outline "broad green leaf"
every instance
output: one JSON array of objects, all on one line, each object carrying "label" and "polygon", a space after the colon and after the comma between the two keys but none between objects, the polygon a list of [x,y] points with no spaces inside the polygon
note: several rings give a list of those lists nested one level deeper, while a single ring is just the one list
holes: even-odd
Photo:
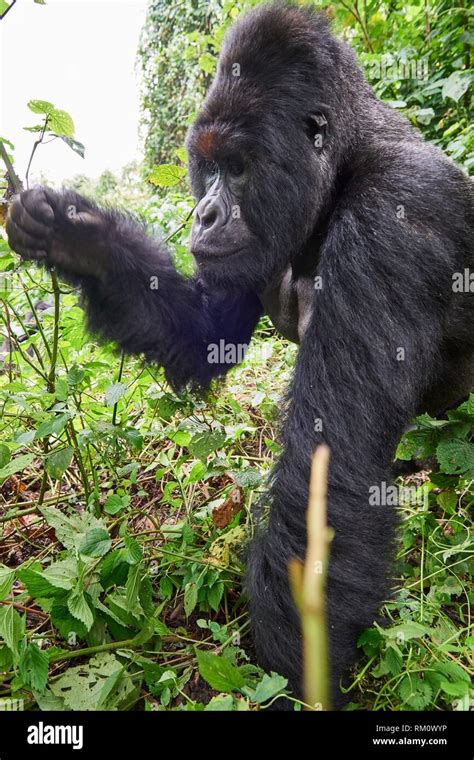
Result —
[{"label": "broad green leaf", "polygon": [[24,628],[24,624],[17,610],[11,605],[0,606],[0,635],[11,652],[13,656],[14,664],[17,664],[19,660],[19,644],[23,636]]},{"label": "broad green leaf", "polygon": [[457,102],[459,101],[462,96],[468,89],[471,77],[458,71],[454,71],[444,82],[442,90],[442,95],[443,99],[449,98]]},{"label": "broad green leaf", "polygon": [[44,693],[47,684],[48,676],[48,667],[49,661],[47,653],[41,650],[36,643],[29,643],[25,648],[21,655],[19,664],[20,674],[25,684],[40,693]]},{"label": "broad green leaf", "polygon": [[245,681],[239,669],[229,662],[227,658],[203,651],[197,650],[197,656],[199,672],[205,681],[215,690],[228,693],[240,690],[245,685]]},{"label": "broad green leaf", "polygon": [[474,445],[466,441],[453,439],[440,442],[436,450],[436,454],[441,470],[448,474],[466,474],[471,471],[474,472]]},{"label": "broad green leaf", "polygon": [[259,704],[266,702],[286,688],[288,681],[282,676],[272,672],[271,675],[265,674],[260,682],[251,696],[251,700]]},{"label": "broad green leaf", "polygon": [[94,617],[86,598],[84,592],[77,588],[69,597],[67,601],[68,608],[71,614],[85,625],[86,629],[89,631],[92,626],[94,621]]},{"label": "broad green leaf", "polygon": [[104,687],[110,677],[123,668],[122,664],[112,653],[100,653],[82,665],[69,668],[58,680],[53,682],[50,687],[55,696],[63,699],[67,709],[77,711],[96,710],[100,707],[105,710],[118,709],[125,704],[127,699],[135,690],[134,682],[131,677],[123,677],[108,695],[106,702],[101,702]]},{"label": "broad green leaf", "polygon": [[130,502],[130,497],[126,495],[113,494],[108,497],[106,501],[104,506],[104,510],[107,514],[112,515],[118,514],[120,512],[124,509],[129,506]]},{"label": "broad green leaf", "polygon": [[10,461],[11,459],[11,453],[9,447],[4,444],[0,444],[0,469],[4,468]]},{"label": "broad green leaf", "polygon": [[75,130],[73,121],[70,115],[66,111],[55,109],[48,115],[48,129],[58,136],[72,138]]},{"label": "broad green leaf", "polygon": [[63,475],[66,471],[71,463],[73,455],[73,448],[68,446],[55,450],[45,458],[45,467],[47,472],[53,479],[60,480]]},{"label": "broad green leaf", "polygon": [[210,606],[214,611],[218,610],[223,595],[224,589],[224,585],[222,581],[218,581],[208,590],[207,595],[207,600]]},{"label": "broad green leaf", "polygon": [[58,588],[66,590],[71,590],[74,586],[77,580],[78,570],[77,561],[72,557],[68,557],[67,559],[55,562],[44,570],[42,574],[43,576],[49,583]]},{"label": "broad green leaf", "polygon": [[193,456],[202,460],[205,461],[210,454],[217,449],[221,448],[225,442],[227,436],[222,432],[205,432],[197,434],[193,437],[188,446],[189,450]]},{"label": "broad green leaf", "polygon": [[119,382],[111,385],[107,387],[105,393],[106,403],[108,407],[113,406],[124,396],[127,391],[127,386],[124,384]]},{"label": "broad green leaf", "polygon": [[79,547],[79,552],[84,555],[92,557],[100,557],[106,554],[111,547],[112,543],[111,539],[107,530],[103,528],[94,528],[87,532]]},{"label": "broad green leaf", "polygon": [[4,600],[10,593],[15,575],[15,571],[0,563],[0,600]]},{"label": "broad green leaf", "polygon": [[53,112],[55,108],[53,104],[47,101],[39,100],[30,100],[27,105],[32,112],[36,114],[41,114],[48,115]]},{"label": "broad green leaf", "polygon": [[187,618],[192,613],[196,606],[197,602],[197,597],[198,593],[196,583],[188,583],[185,588],[184,595],[184,608]]},{"label": "broad green leaf", "polygon": [[163,187],[171,187],[177,185],[186,174],[186,170],[185,167],[173,164],[163,164],[154,167],[148,178],[148,181],[155,185]]},{"label": "broad green leaf", "polygon": [[26,454],[18,457],[10,462],[0,469],[0,480],[3,480],[21,471],[31,464],[34,459],[34,454]]}]

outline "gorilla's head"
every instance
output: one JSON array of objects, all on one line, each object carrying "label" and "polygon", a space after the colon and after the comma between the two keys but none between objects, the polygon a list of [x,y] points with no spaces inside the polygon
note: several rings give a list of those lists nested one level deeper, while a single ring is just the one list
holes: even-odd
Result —
[{"label": "gorilla's head", "polygon": [[343,127],[351,110],[351,91],[365,89],[365,83],[348,48],[330,35],[325,18],[310,11],[279,3],[257,8],[232,27],[224,42],[215,79],[187,139],[192,187],[198,202],[191,240],[191,249],[204,276],[216,283],[261,290],[285,268],[311,235],[323,207],[329,201],[341,158],[347,150],[353,133]]}]

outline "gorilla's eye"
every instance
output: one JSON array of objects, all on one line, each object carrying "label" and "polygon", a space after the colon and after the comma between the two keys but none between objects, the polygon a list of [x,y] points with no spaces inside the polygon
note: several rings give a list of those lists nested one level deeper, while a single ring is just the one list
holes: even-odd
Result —
[{"label": "gorilla's eye", "polygon": [[229,161],[228,166],[228,171],[231,176],[235,177],[239,177],[243,175],[245,168],[243,160],[239,157],[235,157]]}]

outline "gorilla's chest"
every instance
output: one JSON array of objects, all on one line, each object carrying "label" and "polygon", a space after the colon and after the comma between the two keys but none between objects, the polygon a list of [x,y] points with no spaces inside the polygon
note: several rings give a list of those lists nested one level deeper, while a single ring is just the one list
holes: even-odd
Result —
[{"label": "gorilla's chest", "polygon": [[259,296],[266,314],[268,315],[276,328],[284,337],[293,342],[300,343],[311,319],[314,294],[314,281],[312,277],[300,275],[296,278],[290,265],[283,275],[269,286]]}]

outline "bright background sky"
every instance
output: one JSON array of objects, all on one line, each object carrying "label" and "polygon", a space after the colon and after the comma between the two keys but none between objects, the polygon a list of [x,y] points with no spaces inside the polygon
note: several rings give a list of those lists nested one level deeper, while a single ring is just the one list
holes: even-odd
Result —
[{"label": "bright background sky", "polygon": [[36,125],[41,119],[25,106],[30,99],[46,100],[71,114],[75,124],[75,137],[86,147],[86,158],[82,159],[60,140],[38,149],[35,156],[31,175],[33,179],[41,171],[56,184],[79,173],[95,178],[105,169],[117,170],[139,155],[138,125],[139,121],[139,98],[138,77],[135,71],[136,52],[148,0],[46,0],[46,6],[37,5],[31,0],[19,0],[0,23],[0,136],[7,138],[15,145],[15,162],[18,173],[23,177],[34,139],[34,134],[24,131],[22,127]]}]

